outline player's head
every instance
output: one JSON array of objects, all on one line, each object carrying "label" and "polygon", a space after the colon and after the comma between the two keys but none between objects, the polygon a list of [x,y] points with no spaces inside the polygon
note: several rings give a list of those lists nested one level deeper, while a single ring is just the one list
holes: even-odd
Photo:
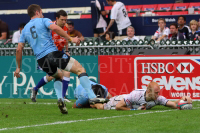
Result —
[{"label": "player's head", "polygon": [[127,35],[130,39],[131,38],[134,36],[135,32],[135,31],[134,27],[130,26],[127,28]]},{"label": "player's head", "polygon": [[105,91],[102,87],[101,85],[95,84],[97,85],[92,85],[92,89],[94,93],[97,97],[98,98],[104,98]]},{"label": "player's head", "polygon": [[150,82],[147,87],[146,94],[146,100],[149,101],[155,100],[159,97],[160,89],[159,85],[155,82]]},{"label": "player's head", "polygon": [[42,10],[40,6],[35,4],[33,4],[29,6],[27,10],[28,14],[30,17],[30,18],[34,17],[43,18]]},{"label": "player's head", "polygon": [[178,24],[182,26],[186,23],[186,17],[182,15],[178,17]]},{"label": "player's head", "polygon": [[74,25],[73,21],[67,21],[68,27],[69,32],[72,32],[74,29]]},{"label": "player's head", "polygon": [[199,26],[198,27],[198,22],[195,20],[191,20],[190,23],[190,29],[194,31],[197,31]]},{"label": "player's head", "polygon": [[107,32],[105,38],[105,39],[109,41],[109,40],[113,40],[115,37],[115,33],[113,32]]},{"label": "player's head", "polygon": [[158,26],[162,29],[166,26],[166,22],[165,19],[161,18],[159,19],[158,20]]},{"label": "player's head", "polygon": [[107,4],[109,5],[113,5],[113,2],[116,2],[116,0],[106,0]]},{"label": "player's head", "polygon": [[67,15],[66,11],[62,10],[59,10],[56,14],[56,24],[61,27],[62,27],[66,24],[67,20]]},{"label": "player's head", "polygon": [[171,23],[170,26],[170,32],[172,35],[177,34],[178,30],[178,25],[175,23]]}]

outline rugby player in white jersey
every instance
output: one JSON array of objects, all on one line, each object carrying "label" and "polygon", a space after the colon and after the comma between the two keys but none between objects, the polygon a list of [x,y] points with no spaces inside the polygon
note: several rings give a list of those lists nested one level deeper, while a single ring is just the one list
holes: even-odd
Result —
[{"label": "rugby player in white jersey", "polygon": [[178,100],[174,101],[170,101],[168,100],[164,97],[159,95],[160,91],[160,89],[159,85],[155,82],[151,82],[147,87],[147,89],[146,90],[142,89],[138,89],[133,91],[129,94],[120,95],[118,96],[112,97],[108,103],[102,104],[97,104],[91,105],[91,107],[104,110],[109,110],[113,109],[120,110],[143,110],[150,109],[155,106],[157,105],[161,105],[166,106],[171,108],[176,109],[177,107],[178,102],[182,99],[188,103],[192,103],[192,99],[189,97],[185,97],[185,96]]},{"label": "rugby player in white jersey", "polygon": [[111,10],[111,14],[110,18],[111,18],[110,22],[105,32],[104,33],[108,32],[111,26],[113,25],[114,21],[116,21],[117,26],[119,33],[120,37],[122,35],[126,35],[127,27],[131,25],[131,22],[128,16],[128,14],[124,4],[122,2],[118,2],[115,0],[106,0],[108,4],[109,5],[113,6]]},{"label": "rugby player in white jersey", "polygon": [[168,39],[168,37],[170,33],[170,30],[167,26],[166,28],[166,23],[165,19],[161,18],[159,19],[158,20],[158,26],[159,26],[158,30],[157,30],[152,38],[153,39],[157,41],[158,42],[160,42],[163,38],[164,40]]}]

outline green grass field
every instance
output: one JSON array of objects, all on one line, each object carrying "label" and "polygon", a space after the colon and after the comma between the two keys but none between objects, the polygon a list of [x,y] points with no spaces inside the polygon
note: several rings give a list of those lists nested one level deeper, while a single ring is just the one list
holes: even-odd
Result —
[{"label": "green grass field", "polygon": [[55,99],[51,100],[47,99],[38,99],[38,103],[33,103],[28,99],[0,99],[0,132],[21,133],[72,133],[77,132],[86,133],[90,132],[101,133],[133,133],[131,132],[140,133],[200,133],[200,102],[193,102],[193,110],[176,110],[170,109],[166,107],[160,106],[155,107],[150,110],[146,111],[122,111],[110,110],[82,109],[73,109],[72,105],[74,101],[70,103],[67,103],[69,114],[67,115],[62,115],[59,110],[56,104],[57,100]]}]

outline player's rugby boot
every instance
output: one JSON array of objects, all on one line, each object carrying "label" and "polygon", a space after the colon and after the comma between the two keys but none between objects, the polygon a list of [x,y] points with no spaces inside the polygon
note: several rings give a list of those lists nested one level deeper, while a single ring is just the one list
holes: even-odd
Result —
[{"label": "player's rugby boot", "polygon": [[68,109],[67,111],[66,104],[61,100],[63,99],[59,99],[57,103],[61,113],[64,114],[68,114]]},{"label": "player's rugby boot", "polygon": [[106,103],[110,100],[109,99],[103,98],[92,98],[94,99],[89,99],[89,103],[91,104],[102,103]]}]

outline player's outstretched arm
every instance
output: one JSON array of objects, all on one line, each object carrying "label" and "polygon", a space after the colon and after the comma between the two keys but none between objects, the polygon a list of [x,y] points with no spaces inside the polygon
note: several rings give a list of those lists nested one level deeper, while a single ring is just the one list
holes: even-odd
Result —
[{"label": "player's outstretched arm", "polygon": [[172,108],[172,109],[176,109],[177,107],[176,101],[172,102],[174,101],[168,101],[166,104],[166,106]]},{"label": "player's outstretched arm", "polygon": [[123,98],[121,101],[117,103],[116,108],[116,110],[130,110],[130,108],[128,108]]},{"label": "player's outstretched arm", "polygon": [[70,40],[75,43],[79,44],[80,43],[80,39],[76,37],[77,38],[73,38],[68,35],[63,29],[55,24],[51,24],[49,27],[49,29],[55,32],[59,35],[63,37],[67,40]]},{"label": "player's outstretched arm", "polygon": [[105,32],[104,33],[104,34],[109,31],[110,28],[113,24],[115,20],[113,19],[111,19],[109,24],[108,27],[107,27]]},{"label": "player's outstretched arm", "polygon": [[18,43],[18,46],[16,52],[16,58],[17,66],[16,70],[14,74],[14,78],[15,77],[19,78],[20,77],[20,73],[19,75],[20,71],[22,58],[22,51],[24,47],[24,43]]},{"label": "player's outstretched arm", "polygon": [[191,98],[187,96],[183,96],[181,99],[174,101],[168,101],[166,104],[166,106],[171,108],[176,109],[177,107],[177,105],[180,101],[181,100],[187,101],[187,103],[192,103],[192,99]]}]

